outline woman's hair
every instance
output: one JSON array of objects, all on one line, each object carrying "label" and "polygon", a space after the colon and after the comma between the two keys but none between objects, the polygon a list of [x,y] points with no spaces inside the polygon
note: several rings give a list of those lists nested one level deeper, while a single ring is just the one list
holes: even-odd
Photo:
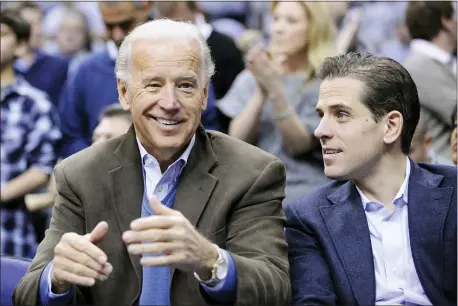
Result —
[{"label": "woman's hair", "polygon": [[[297,1],[303,6],[306,15],[307,29],[307,33],[304,34],[307,36],[307,58],[308,68],[310,75],[314,74],[315,69],[323,62],[326,57],[334,56],[337,55],[336,40],[336,31],[334,21],[333,19],[327,3],[323,2]],[[273,12],[280,1],[273,1],[271,11]]]},{"label": "woman's hair", "polygon": [[64,12],[62,21],[66,18],[75,16],[81,20],[83,24],[84,28],[85,39],[84,46],[84,50],[90,52],[92,48],[92,39],[90,31],[88,19],[84,13],[78,9],[73,7],[66,7]]}]

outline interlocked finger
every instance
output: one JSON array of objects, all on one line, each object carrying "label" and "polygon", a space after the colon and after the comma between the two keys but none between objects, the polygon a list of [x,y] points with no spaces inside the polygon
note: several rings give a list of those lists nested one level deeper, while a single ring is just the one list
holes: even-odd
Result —
[{"label": "interlocked finger", "polygon": [[68,244],[78,251],[83,252],[102,265],[106,263],[107,257],[103,251],[92,243],[85,237],[80,236],[75,238],[68,241]]},{"label": "interlocked finger", "polygon": [[95,283],[95,279],[90,277],[83,276],[77,275],[54,266],[53,268],[53,272],[56,276],[58,278],[61,280],[72,284],[84,286],[93,286]]},{"label": "interlocked finger", "polygon": [[129,253],[134,254],[153,254],[157,255],[164,254],[168,255],[183,249],[183,244],[176,242],[160,242],[156,243],[152,243],[134,244],[129,245],[128,248]]},{"label": "interlocked finger", "polygon": [[107,276],[80,263],[76,262],[64,257],[59,256],[54,258],[54,266],[59,269],[70,273],[78,276],[92,278],[97,278],[101,280],[106,280]]},{"label": "interlocked finger", "polygon": [[86,266],[96,271],[101,272],[104,266],[87,254],[76,249],[69,245],[64,245],[60,244],[55,247],[55,255],[64,257],[74,262],[77,262]]},{"label": "interlocked finger", "polygon": [[164,242],[173,241],[180,238],[175,232],[174,230],[152,229],[146,229],[148,230],[134,231],[128,231],[123,234],[123,238],[126,243],[151,242]]}]

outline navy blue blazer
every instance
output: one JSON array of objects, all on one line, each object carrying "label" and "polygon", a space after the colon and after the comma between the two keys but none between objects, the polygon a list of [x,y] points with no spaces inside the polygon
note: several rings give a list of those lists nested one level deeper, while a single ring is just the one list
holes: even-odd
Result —
[{"label": "navy blue blazer", "polygon": [[[307,197],[285,207],[287,220],[286,237],[289,247],[290,272],[293,300],[293,305],[374,305],[376,291],[374,265],[369,230],[364,209],[354,183],[349,181],[331,183],[319,189]],[[413,260],[420,281],[427,296],[433,305],[457,305],[457,167],[417,164],[411,161],[411,175],[409,180],[408,223]]]}]

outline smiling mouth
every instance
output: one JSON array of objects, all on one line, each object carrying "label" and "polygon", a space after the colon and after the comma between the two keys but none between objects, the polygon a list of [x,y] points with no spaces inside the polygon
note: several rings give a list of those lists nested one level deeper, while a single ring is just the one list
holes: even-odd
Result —
[{"label": "smiling mouth", "polygon": [[337,154],[342,152],[341,150],[331,149],[324,149],[323,152],[323,154],[330,155]]},{"label": "smiling mouth", "polygon": [[183,122],[184,121],[179,121],[166,119],[154,117],[150,117],[159,123],[166,126],[172,126],[177,125]]}]

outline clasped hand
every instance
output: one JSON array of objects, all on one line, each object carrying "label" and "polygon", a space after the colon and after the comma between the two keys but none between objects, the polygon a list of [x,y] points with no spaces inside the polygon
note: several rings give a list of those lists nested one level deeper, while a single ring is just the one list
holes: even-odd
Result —
[{"label": "clasped hand", "polygon": [[247,57],[247,69],[252,73],[261,89],[266,92],[269,92],[270,90],[274,90],[279,86],[281,86],[281,76],[278,70],[275,66],[273,62],[269,57],[263,46],[258,45],[249,50]]},{"label": "clasped hand", "polygon": [[215,247],[204,236],[200,234],[190,222],[178,211],[171,209],[164,205],[154,196],[150,200],[150,205],[155,215],[134,220],[131,224],[131,230],[124,233],[122,237],[128,248],[128,253],[139,255],[162,255],[160,256],[143,256],[140,261],[141,265],[152,266],[166,266],[173,267],[188,272],[196,272],[204,274],[208,274],[216,261],[218,253]]},{"label": "clasped hand", "polygon": [[[129,253],[137,255],[143,255],[152,254],[161,256],[142,256],[140,263],[147,266],[168,266],[188,272],[197,272],[201,277],[206,278],[211,276],[211,270],[218,257],[218,252],[211,242],[198,232],[195,228],[181,213],[162,204],[154,195],[150,200],[150,204],[155,216],[136,219],[131,224],[131,230],[124,232],[122,238],[127,245]],[[68,233],[64,234],[54,250],[53,266],[51,270],[51,280],[53,292],[58,293],[66,292],[72,284],[87,286],[94,286],[96,278],[104,282],[112,272],[114,267],[108,262],[106,254],[96,245],[104,239],[108,231],[108,224],[102,220],[91,232],[85,235],[79,235],[75,233]]]}]

